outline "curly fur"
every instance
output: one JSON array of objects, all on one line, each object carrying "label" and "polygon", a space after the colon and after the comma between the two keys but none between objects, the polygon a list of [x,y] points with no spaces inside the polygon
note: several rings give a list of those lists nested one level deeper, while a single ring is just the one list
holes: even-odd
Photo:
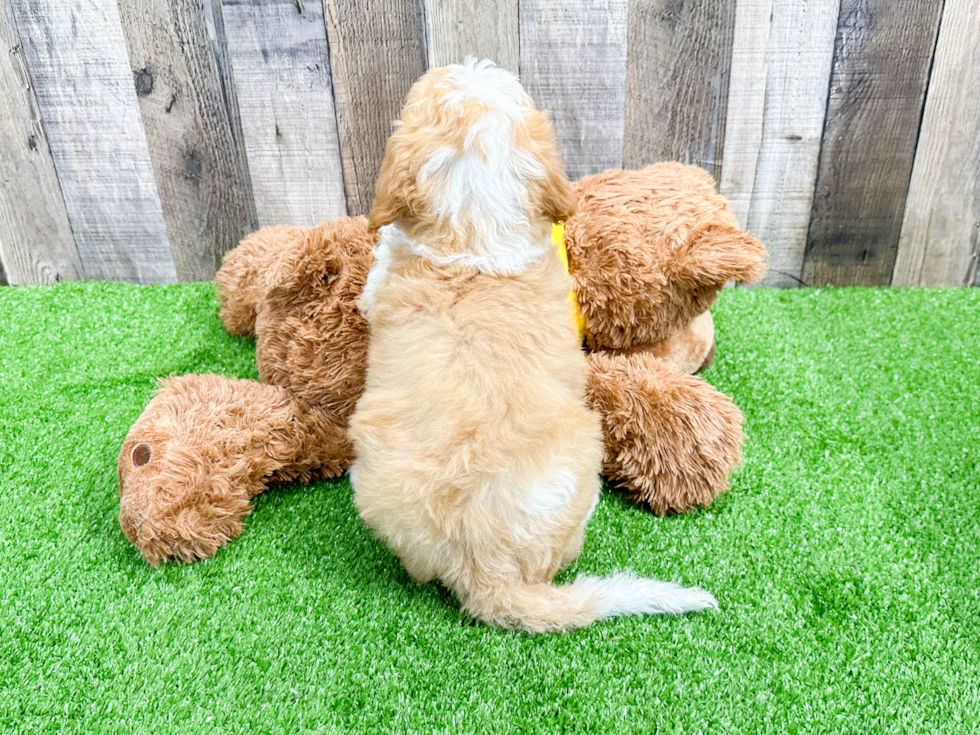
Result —
[{"label": "curly fur", "polygon": [[[216,277],[222,306],[220,315],[230,332],[247,336],[258,334],[256,357],[264,384],[209,375],[168,379],[128,433],[117,463],[121,498],[120,524],[127,536],[153,565],[172,557],[187,561],[207,557],[241,531],[243,518],[250,513],[249,500],[271,483],[339,476],[355,459],[346,424],[363,389],[367,348],[367,324],[353,305],[363,288],[377,236],[367,232],[365,217],[334,220],[312,228],[274,227],[257,231],[227,255]],[[142,444],[151,450],[150,462],[135,466],[132,452]]]},{"label": "curly fur", "polygon": [[657,514],[686,511],[696,506],[706,506],[729,487],[728,474],[741,460],[742,416],[731,400],[700,379],[682,372],[672,364],[648,354],[619,355],[595,353],[590,355],[589,404],[602,416],[605,441],[604,471],[609,478],[618,482],[635,501],[646,505]]},{"label": "curly fur", "polygon": [[488,623],[535,632],[575,628],[611,615],[693,611],[717,605],[709,593],[654,581],[620,576],[560,586],[550,584],[555,573],[581,553],[585,528],[598,496],[602,450],[599,418],[584,405],[587,365],[568,313],[569,281],[549,236],[554,216],[570,198],[550,127],[511,74],[487,63],[469,63],[427,73],[412,88],[388,146],[370,223],[385,227],[362,304],[371,325],[367,381],[349,428],[358,455],[350,474],[360,517],[386,542],[417,582],[439,579],[453,590],[467,611]]}]

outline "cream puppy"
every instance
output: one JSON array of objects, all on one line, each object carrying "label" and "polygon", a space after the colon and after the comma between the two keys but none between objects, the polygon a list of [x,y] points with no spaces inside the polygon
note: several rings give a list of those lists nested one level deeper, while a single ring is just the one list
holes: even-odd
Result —
[{"label": "cream puppy", "polygon": [[358,456],[350,475],[360,516],[393,549],[415,581],[442,580],[471,614],[492,624],[535,632],[578,627],[616,614],[679,613],[717,605],[705,591],[620,574],[602,579],[579,577],[572,585],[552,586],[554,573],[581,553],[586,524],[598,500],[602,454],[600,420],[585,405],[586,360],[572,325],[567,298],[571,284],[550,241],[551,225],[571,215],[574,203],[546,114],[536,110],[514,75],[486,61],[431,70],[412,87],[383,161],[369,227],[382,229],[375,262],[359,305],[371,328],[366,388],[349,426]]}]

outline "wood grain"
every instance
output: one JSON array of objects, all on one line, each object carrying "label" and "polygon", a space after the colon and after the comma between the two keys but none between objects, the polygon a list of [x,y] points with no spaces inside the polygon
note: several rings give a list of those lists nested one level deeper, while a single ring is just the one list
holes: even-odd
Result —
[{"label": "wood grain", "polygon": [[83,274],[53,162],[24,57],[20,39],[9,4],[4,0],[0,0],[0,106],[3,112],[0,116],[0,176],[0,283],[25,284],[42,284],[83,278]]},{"label": "wood grain", "polygon": [[522,83],[539,108],[551,110],[556,133],[569,177],[574,180],[586,175],[622,165],[626,55],[626,32],[627,0],[520,0],[520,47]]},{"label": "wood grain", "polygon": [[769,250],[769,272],[762,284],[786,287],[800,284],[825,114],[839,6],[837,0],[739,0],[736,9],[729,101],[720,191],[729,199],[741,223],[760,238]]},{"label": "wood grain", "polygon": [[734,26],[735,0],[721,0],[705,3],[686,3],[675,0],[631,0],[628,15],[628,51],[626,73],[625,133],[623,160],[626,168],[639,168],[655,161],[675,160],[700,166],[717,178],[721,176]]},{"label": "wood grain", "polygon": [[941,4],[930,0],[912,0],[900,4],[887,0],[843,0],[839,17],[828,107],[823,135],[802,278],[808,285],[889,285],[896,256],[929,73],[939,25]]},{"label": "wood grain", "polygon": [[320,3],[297,3],[291,0],[225,0],[223,10],[225,31],[233,69],[259,226],[287,223],[306,227],[347,212],[323,7]]},{"label": "wood grain", "polygon": [[236,246],[243,237],[258,227],[245,158],[235,141],[214,48],[208,31],[203,3],[190,0],[118,0],[128,53],[177,273],[181,281],[211,280],[224,253]]},{"label": "wood grain", "polygon": [[946,0],[911,180],[892,283],[898,286],[949,286],[980,285],[980,85],[980,0]]},{"label": "wood grain", "polygon": [[518,17],[518,0],[425,0],[426,22],[426,33],[428,40],[428,63],[430,68],[464,61],[467,56],[472,55],[478,58],[489,58],[498,65],[516,73],[520,72],[520,51]]},{"label": "wood grain", "polygon": [[374,189],[386,142],[411,84],[425,72],[427,55],[424,34],[424,11],[420,0],[323,0],[330,52],[348,211],[352,215],[367,214],[374,197]]},{"label": "wood grain", "polygon": [[36,96],[85,277],[89,279],[121,280],[143,283],[174,282],[176,276],[120,25],[117,4],[111,0],[78,0],[68,3],[51,0],[11,0]]}]

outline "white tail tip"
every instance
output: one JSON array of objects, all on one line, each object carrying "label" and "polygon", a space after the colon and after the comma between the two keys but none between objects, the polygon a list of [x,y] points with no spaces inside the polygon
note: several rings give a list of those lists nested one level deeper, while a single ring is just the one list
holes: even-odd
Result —
[{"label": "white tail tip", "polygon": [[710,593],[697,587],[685,588],[673,583],[635,577],[625,572],[602,578],[579,576],[574,583],[574,587],[581,587],[581,592],[597,599],[595,611],[599,620],[623,615],[654,614],[680,614],[712,608],[718,610],[718,603]]}]

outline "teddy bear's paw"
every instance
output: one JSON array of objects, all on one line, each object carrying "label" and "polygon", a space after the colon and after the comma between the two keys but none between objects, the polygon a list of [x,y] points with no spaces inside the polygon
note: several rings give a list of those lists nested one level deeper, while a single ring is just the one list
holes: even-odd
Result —
[{"label": "teddy bear's paw", "polygon": [[598,354],[591,356],[592,370],[589,387],[590,403],[602,416],[606,442],[605,473],[635,500],[659,515],[687,511],[698,506],[707,506],[729,488],[729,474],[741,462],[742,414],[728,398],[699,378],[685,374],[667,362],[647,355],[615,356]]}]

